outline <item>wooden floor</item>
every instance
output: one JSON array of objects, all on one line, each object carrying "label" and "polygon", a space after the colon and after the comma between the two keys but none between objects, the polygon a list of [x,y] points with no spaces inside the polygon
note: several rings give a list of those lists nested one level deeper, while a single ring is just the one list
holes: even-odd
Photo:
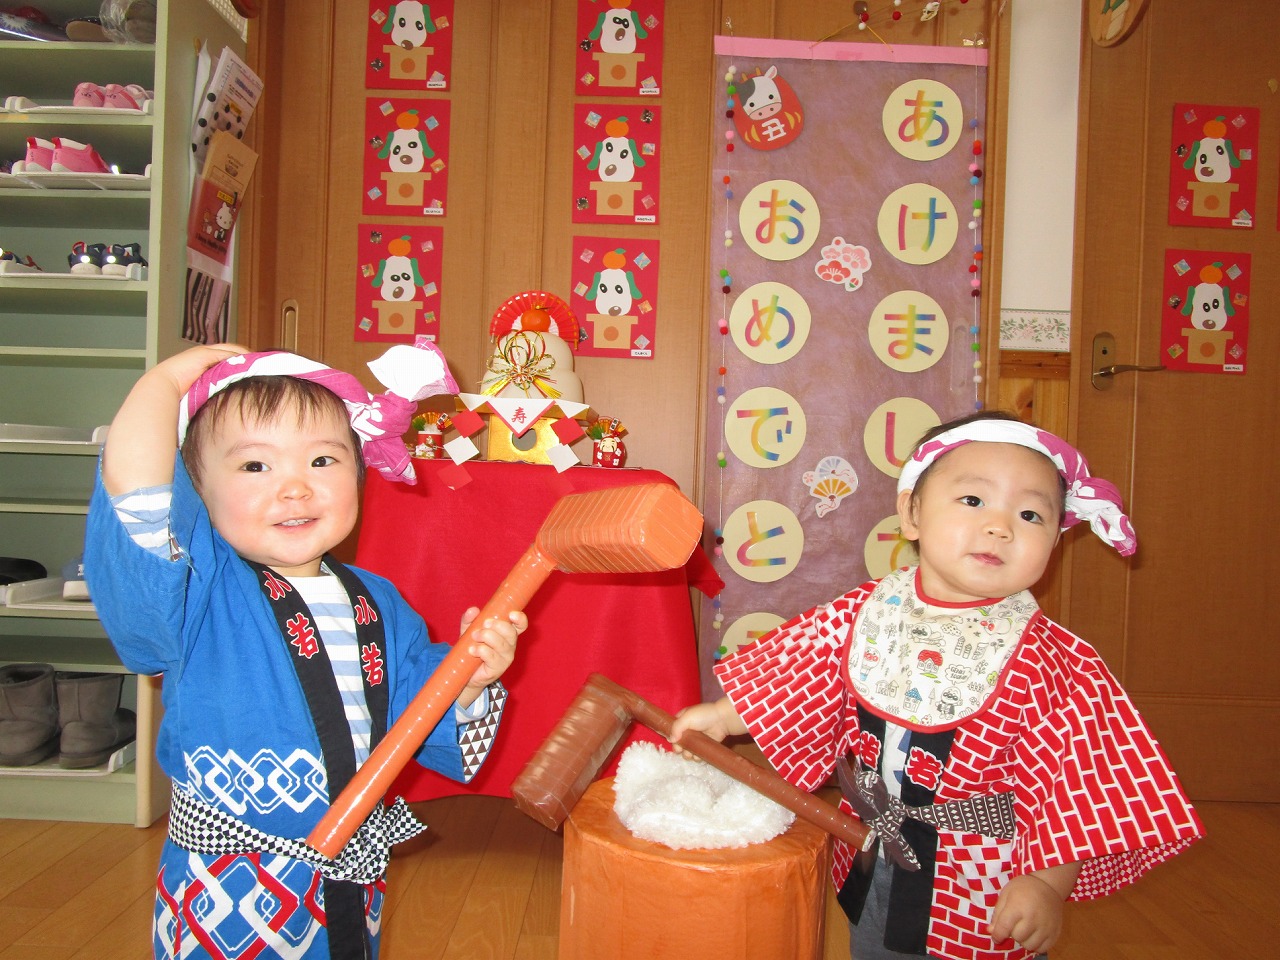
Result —
[{"label": "wooden floor", "polygon": [[[556,960],[562,839],[516,811],[509,800],[481,797],[439,799],[414,806],[433,829],[398,849],[391,866],[382,958],[389,960]],[[1209,838],[1115,897],[1068,907],[1066,933],[1052,960],[1203,960],[1263,956],[1280,942],[1280,899],[1270,878],[1280,857],[1280,805],[1199,803]],[[0,960],[135,960],[147,954],[154,874],[164,822],[146,830],[114,825],[0,820]],[[847,959],[847,927],[829,904],[825,960]]]}]

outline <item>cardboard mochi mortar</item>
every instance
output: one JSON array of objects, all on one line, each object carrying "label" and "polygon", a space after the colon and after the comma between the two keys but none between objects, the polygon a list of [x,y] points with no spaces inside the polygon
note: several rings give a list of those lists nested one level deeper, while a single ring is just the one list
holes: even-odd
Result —
[{"label": "cardboard mochi mortar", "polygon": [[443,661],[307,838],[307,844],[330,859],[335,859],[469,681],[482,660],[468,652],[472,634],[481,629],[486,619],[505,620],[511,612],[521,610],[554,569],[569,573],[643,573],[677,568],[687,561],[701,537],[703,521],[696,507],[671,483],[647,483],[568,495],[556,503],[530,546]]}]

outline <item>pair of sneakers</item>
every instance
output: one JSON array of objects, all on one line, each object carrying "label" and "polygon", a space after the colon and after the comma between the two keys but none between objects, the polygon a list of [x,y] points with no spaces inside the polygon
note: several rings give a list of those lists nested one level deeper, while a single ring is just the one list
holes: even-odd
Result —
[{"label": "pair of sneakers", "polygon": [[6,247],[0,246],[0,262],[16,265],[26,271],[39,271],[42,270],[30,255],[21,255]]},{"label": "pair of sneakers", "polygon": [[95,83],[86,81],[76,85],[72,106],[79,107],[138,110],[144,110],[144,105],[155,96],[139,84],[108,84],[102,87]]},{"label": "pair of sneakers", "polygon": [[48,140],[38,137],[28,137],[24,172],[69,172],[90,174],[111,173],[110,168],[92,146],[65,138],[55,138]]},{"label": "pair of sneakers", "polygon": [[68,258],[70,273],[79,275],[127,276],[132,265],[148,266],[147,261],[142,257],[140,243],[118,244],[107,245],[100,243],[86,245],[83,241],[76,241]]}]

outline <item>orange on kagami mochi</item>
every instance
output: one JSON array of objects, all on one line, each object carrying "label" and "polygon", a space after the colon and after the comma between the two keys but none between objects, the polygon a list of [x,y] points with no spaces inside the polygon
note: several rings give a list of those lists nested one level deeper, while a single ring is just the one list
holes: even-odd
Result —
[{"label": "orange on kagami mochi", "polygon": [[579,336],[578,320],[566,302],[553,294],[542,291],[527,291],[508,299],[492,317],[490,333],[496,344],[487,363],[481,391],[488,396],[557,399],[583,403],[582,380],[575,374],[572,350],[576,347]]}]

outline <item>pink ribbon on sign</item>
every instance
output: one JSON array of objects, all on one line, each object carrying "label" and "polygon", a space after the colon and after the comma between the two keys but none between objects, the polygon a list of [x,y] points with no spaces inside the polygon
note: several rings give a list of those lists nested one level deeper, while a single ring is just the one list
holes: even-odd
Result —
[{"label": "pink ribbon on sign", "polygon": [[1123,508],[1122,498],[1117,487],[1108,481],[1092,475],[1086,460],[1078,450],[1057,436],[1020,421],[991,419],[973,421],[944,432],[921,446],[902,468],[898,483],[898,491],[913,489],[924,470],[946,452],[969,442],[1011,443],[1037,451],[1050,459],[1066,482],[1065,511],[1061,529],[1065,530],[1082,521],[1087,521],[1096,535],[1123,556],[1133,555],[1137,547],[1136,533]]},{"label": "pink ribbon on sign", "polygon": [[353,431],[359,436],[364,463],[390,480],[414,484],[417,479],[402,435],[408,430],[420,400],[444,393],[457,394],[458,388],[441,350],[427,338],[419,335],[413,345],[398,344],[367,365],[388,391],[371,396],[356,376],[289,352],[273,351],[237,355],[212,366],[195,381],[184,396],[180,408],[177,441],[181,444],[192,416],[216,393],[239,380],[255,376],[289,376],[316,382],[344,401]]}]

